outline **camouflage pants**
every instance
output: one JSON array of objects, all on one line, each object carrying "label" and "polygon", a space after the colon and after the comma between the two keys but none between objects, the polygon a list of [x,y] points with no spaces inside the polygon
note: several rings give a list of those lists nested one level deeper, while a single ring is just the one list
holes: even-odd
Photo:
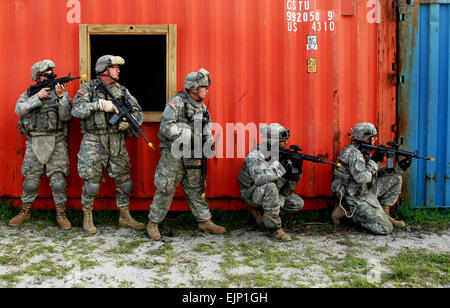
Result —
[{"label": "camouflage pants", "polygon": [[169,151],[164,149],[161,153],[161,157],[156,169],[155,178],[154,182],[156,187],[156,191],[150,208],[149,217],[150,221],[157,223],[161,222],[166,216],[172,202],[174,194],[178,184],[181,184],[186,196],[188,204],[197,222],[203,222],[211,219],[211,215],[207,201],[201,196],[204,192],[204,180],[199,169],[186,169],[184,165],[200,165],[200,159],[183,159],[173,157]]},{"label": "camouflage pants", "polygon": [[378,177],[374,182],[368,194],[364,196],[353,196],[355,197],[346,196],[345,202],[349,207],[350,212],[356,211],[353,217],[354,222],[374,233],[385,235],[391,233],[394,228],[383,210],[382,206],[390,206],[396,203],[401,191],[402,179],[400,175],[396,174],[386,174]]},{"label": "camouflage pants", "polygon": [[292,193],[287,196],[288,197],[283,196],[279,193],[279,189],[275,183],[271,182],[260,186],[253,186],[249,188],[241,187],[241,198],[246,204],[259,209],[263,208],[263,219],[265,226],[269,229],[281,229],[281,220],[280,213],[294,213],[299,211],[304,207],[304,202],[302,198],[296,194]]},{"label": "camouflage pants", "polygon": [[27,141],[26,146],[26,150],[21,171],[22,174],[25,178],[23,184],[23,191],[21,199],[23,203],[32,203],[37,196],[39,186],[41,177],[45,175],[50,178],[50,183],[55,204],[62,204],[67,201],[66,190],[66,181],[65,177],[69,174],[69,160],[67,142],[65,138],[55,142],[55,148],[47,163],[45,165],[40,163],[32,149],[30,140]]},{"label": "camouflage pants", "polygon": [[[86,133],[83,137],[78,155],[78,172],[81,178],[85,179],[82,191],[82,196],[81,201],[84,207],[91,207],[94,201],[99,189],[104,168],[108,170],[108,175],[115,180],[116,188],[116,203],[118,207],[125,207],[129,205],[129,195],[132,190],[132,186],[130,174],[131,165],[129,161],[129,157],[125,141],[123,137],[113,138],[107,135],[101,136],[89,133]],[[113,147],[116,155],[112,155],[109,148]]]}]

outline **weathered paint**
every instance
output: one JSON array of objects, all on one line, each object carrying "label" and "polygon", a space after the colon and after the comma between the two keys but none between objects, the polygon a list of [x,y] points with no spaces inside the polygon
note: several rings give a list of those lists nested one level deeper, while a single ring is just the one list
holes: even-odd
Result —
[{"label": "weathered paint", "polygon": [[414,162],[406,178],[407,188],[405,195],[406,199],[415,207],[450,207],[450,117],[449,113],[450,93],[450,50],[449,46],[450,36],[449,12],[450,0],[420,1],[415,0],[411,5],[402,0],[400,11],[403,21],[400,21],[400,59],[401,69],[400,74],[401,82],[399,88],[399,122],[400,128],[399,139],[408,150],[417,151],[422,155],[436,158],[435,162],[419,160]]},{"label": "weathered paint", "polygon": [[[306,154],[321,155],[332,161],[348,141],[347,133],[358,121],[373,121],[381,130],[381,142],[393,140],[396,121],[396,89],[393,66],[396,58],[396,15],[391,3],[383,0],[379,15],[373,6],[374,1],[358,0],[346,2],[354,5],[354,15],[341,16],[341,0],[307,0],[311,10],[320,12],[323,29],[328,10],[334,13],[335,31],[313,32],[311,22],[297,24],[297,32],[289,32],[286,20],[288,1],[284,0],[73,0],[1,0],[0,5],[0,39],[2,43],[0,50],[0,90],[5,108],[0,117],[0,140],[3,145],[0,150],[4,163],[0,167],[0,195],[17,201],[21,194],[23,178],[20,173],[26,138],[20,136],[16,128],[18,118],[14,113],[14,106],[18,97],[30,84],[29,70],[33,63],[45,58],[52,58],[57,65],[56,72],[61,75],[71,71],[75,75],[86,72],[79,72],[78,22],[69,23],[67,17],[72,17],[73,4],[80,3],[80,24],[176,24],[178,33],[177,82],[180,90],[186,74],[201,67],[210,70],[213,83],[207,101],[213,121],[225,127],[226,123],[262,123],[279,122],[291,129],[290,143],[300,145]],[[212,207],[231,209],[245,207],[239,199],[239,187],[236,176],[244,159],[215,159],[209,161],[207,193]],[[129,140],[134,188],[130,207],[147,210],[155,190],[153,182],[159,151],[150,152],[141,140]],[[296,191],[306,199],[306,208],[324,208],[331,200],[331,168],[326,165],[305,163],[303,177]],[[77,174],[76,163],[80,142],[79,121],[74,119],[69,140],[71,164],[68,192],[70,206],[80,208],[81,181]],[[97,209],[114,208],[114,182],[106,176],[106,182],[102,185],[95,205]],[[43,208],[53,208],[48,180],[44,179],[40,188],[37,206]],[[306,50],[306,35],[318,34],[319,50]],[[145,133],[152,141],[157,141],[158,124],[147,122]],[[173,209],[187,209],[182,190],[177,189]],[[317,58],[317,73],[307,74],[307,58]],[[77,82],[69,85],[69,94],[73,97],[78,86]]]}]

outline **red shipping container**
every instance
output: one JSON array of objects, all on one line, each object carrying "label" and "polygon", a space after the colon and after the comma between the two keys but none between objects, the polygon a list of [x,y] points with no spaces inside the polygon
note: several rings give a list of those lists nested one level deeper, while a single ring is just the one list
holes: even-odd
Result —
[{"label": "red shipping container", "polygon": [[[342,147],[348,142],[348,131],[359,121],[370,121],[377,124],[381,132],[380,142],[394,140],[396,123],[396,13],[389,1],[354,0],[354,15],[341,15],[341,0],[226,0],[30,0],[2,0],[0,4],[0,73],[1,79],[0,88],[4,109],[0,116],[0,152],[3,162],[0,166],[0,196],[20,204],[23,177],[20,172],[25,149],[25,139],[16,128],[18,117],[14,114],[15,102],[30,84],[30,66],[41,59],[52,59],[56,64],[56,72],[61,76],[70,72],[77,76],[88,72],[80,71],[80,25],[176,25],[176,90],[181,90],[185,74],[203,67],[210,72],[213,83],[207,99],[212,119],[224,128],[224,134],[217,139],[218,144],[227,139],[226,123],[269,123],[278,122],[291,130],[289,143],[299,145],[305,154],[320,155],[331,161],[335,160]],[[247,207],[240,201],[239,184],[236,178],[244,158],[214,158],[209,160],[207,193],[211,207],[229,210]],[[132,162],[132,177],[135,192],[131,195],[131,209],[148,210],[155,191],[153,182],[160,151],[149,151],[143,140],[128,140],[128,146]],[[330,189],[332,170],[330,166],[305,162],[303,176],[296,190],[305,200],[305,209],[322,208],[333,201]],[[80,198],[82,182],[77,173],[77,155],[81,139],[78,119],[74,119],[69,138],[71,165],[68,186],[69,207],[81,208]],[[115,209],[115,194],[114,183],[107,175],[95,203],[95,209]],[[43,179],[35,207],[52,209],[53,203],[47,179]],[[180,186],[175,195],[172,210],[186,210],[187,206]],[[146,135],[157,145],[158,122],[144,124]],[[69,84],[69,94],[73,97],[79,86],[79,82]],[[247,143],[256,141],[247,139],[245,153],[250,151]]]}]

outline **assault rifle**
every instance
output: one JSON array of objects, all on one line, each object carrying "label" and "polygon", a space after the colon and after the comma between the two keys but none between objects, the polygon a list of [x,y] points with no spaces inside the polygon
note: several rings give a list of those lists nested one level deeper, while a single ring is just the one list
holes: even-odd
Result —
[{"label": "assault rifle", "polygon": [[201,163],[199,166],[187,165],[184,167],[187,169],[199,169],[203,180],[203,189],[202,198],[206,200],[206,189],[207,171],[207,158],[203,155],[201,159]]},{"label": "assault rifle", "polygon": [[55,74],[44,74],[43,76],[47,77],[47,80],[43,80],[45,81],[30,86],[27,91],[28,96],[31,96],[39,92],[41,89],[46,88],[50,88],[51,93],[51,97],[54,99],[58,98],[55,91],[55,87],[58,83],[61,85],[77,79],[82,79],[86,78],[86,75],[82,75],[78,77],[71,77],[72,72],[71,74],[70,72],[69,75],[65,77],[59,78],[55,78],[58,76]]},{"label": "assault rifle", "polygon": [[138,139],[139,138],[138,133],[144,138],[150,148],[154,149],[153,144],[147,139],[139,125],[136,121],[132,115],[133,109],[132,105],[128,101],[128,97],[125,90],[123,91],[122,100],[117,99],[107,86],[102,81],[97,88],[107,97],[109,96],[119,112],[118,114],[115,114],[110,118],[109,123],[112,125],[116,125],[124,117],[130,125],[130,130],[134,136]]},{"label": "assault rifle", "polygon": [[323,163],[332,165],[336,167],[340,167],[343,166],[339,163],[337,163],[326,161],[318,157],[299,153],[303,150],[299,146],[295,145],[291,145],[289,149],[281,147],[279,148],[279,152],[280,162],[284,162],[289,160],[293,163],[289,171],[288,169],[288,176],[291,175],[297,174],[301,172],[302,168],[303,161],[309,161],[317,163]]},{"label": "assault rifle", "polygon": [[[186,169],[199,169],[203,180],[203,189],[202,198],[206,200],[206,191],[207,169],[207,159],[208,159],[205,155],[203,151],[203,146],[208,142],[207,140],[207,136],[202,133],[202,153],[201,162],[200,166],[185,165]],[[210,111],[206,110],[202,119],[202,132],[207,124],[210,122],[210,117],[209,112]],[[192,157],[195,157],[195,150],[192,150]],[[214,144],[211,144],[212,147],[214,147]]]},{"label": "assault rifle", "polygon": [[435,161],[435,159],[430,157],[423,157],[418,155],[418,151],[414,152],[405,151],[399,149],[400,146],[394,142],[388,142],[387,145],[389,146],[382,145],[378,146],[370,145],[372,144],[361,143],[361,152],[367,151],[365,152],[370,152],[374,150],[379,151],[380,155],[384,155],[381,157],[387,157],[387,168],[394,168],[394,158],[396,155],[399,156],[409,158],[409,159],[414,158],[422,159],[431,161]]}]

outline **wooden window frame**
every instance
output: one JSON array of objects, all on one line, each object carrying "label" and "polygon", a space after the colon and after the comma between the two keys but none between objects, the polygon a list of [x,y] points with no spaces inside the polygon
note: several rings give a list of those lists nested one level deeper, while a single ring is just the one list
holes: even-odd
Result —
[{"label": "wooden window frame", "polygon": [[[107,25],[79,24],[79,52],[80,74],[87,74],[87,80],[91,80],[91,52],[90,35],[166,35],[166,101],[176,93],[177,87],[177,25],[173,24],[163,25]],[[144,122],[160,122],[162,118],[162,112],[156,111],[144,111]]]}]

